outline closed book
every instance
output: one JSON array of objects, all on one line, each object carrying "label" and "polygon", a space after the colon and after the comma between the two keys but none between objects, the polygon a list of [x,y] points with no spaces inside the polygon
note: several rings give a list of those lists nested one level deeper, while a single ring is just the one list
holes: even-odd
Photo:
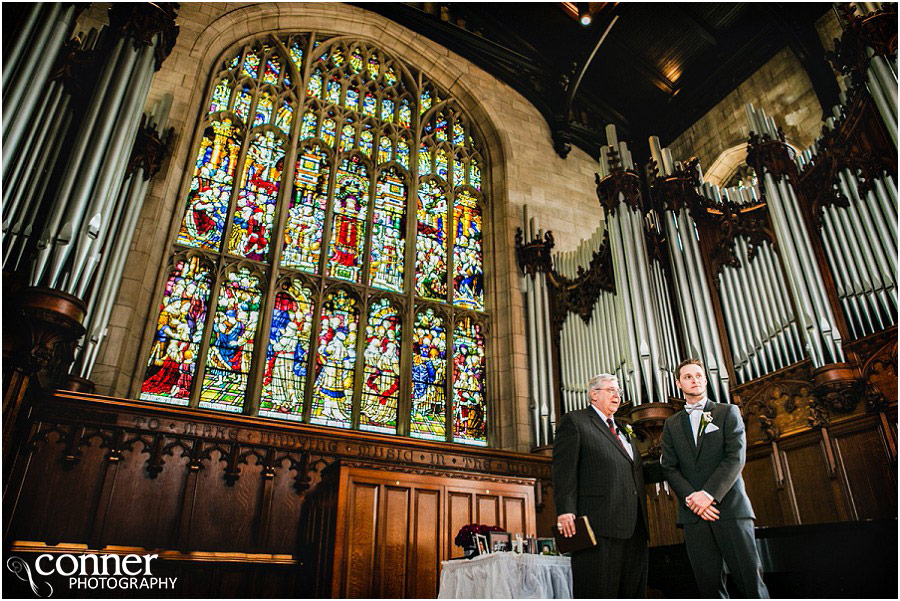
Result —
[{"label": "closed book", "polygon": [[576,530],[574,535],[570,537],[566,537],[561,533],[555,524],[552,528],[557,548],[559,553],[566,553],[591,548],[597,545],[597,541],[587,516],[580,516],[575,519],[575,526]]}]

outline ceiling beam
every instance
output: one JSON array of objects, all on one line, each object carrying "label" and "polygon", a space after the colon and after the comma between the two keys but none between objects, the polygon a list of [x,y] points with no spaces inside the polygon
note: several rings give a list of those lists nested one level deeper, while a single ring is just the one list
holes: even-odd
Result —
[{"label": "ceiling beam", "polygon": [[717,32],[706,20],[695,11],[684,3],[676,3],[675,5],[686,18],[697,33],[705,40],[709,43],[715,46],[719,43]]}]

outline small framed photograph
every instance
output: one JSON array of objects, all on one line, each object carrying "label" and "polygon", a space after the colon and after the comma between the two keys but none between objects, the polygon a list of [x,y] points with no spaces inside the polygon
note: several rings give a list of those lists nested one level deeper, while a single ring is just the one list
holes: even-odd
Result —
[{"label": "small framed photograph", "polygon": [[529,536],[527,539],[527,552],[531,554],[537,554],[538,552],[537,543],[537,539],[533,536]]},{"label": "small framed photograph", "polygon": [[555,540],[552,538],[538,538],[537,543],[538,553],[542,555],[557,555]]},{"label": "small framed photograph", "polygon": [[476,540],[478,548],[479,555],[483,555],[490,552],[490,547],[486,536],[482,534],[476,534]]},{"label": "small framed photograph", "polygon": [[506,552],[512,550],[511,540],[511,536],[508,532],[492,531],[487,534],[490,552]]}]

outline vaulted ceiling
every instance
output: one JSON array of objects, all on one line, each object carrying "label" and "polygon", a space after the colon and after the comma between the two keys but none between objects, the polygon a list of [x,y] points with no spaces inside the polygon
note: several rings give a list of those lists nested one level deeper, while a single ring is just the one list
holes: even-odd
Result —
[{"label": "vaulted ceiling", "polygon": [[[633,147],[645,147],[646,136],[658,134],[667,145],[784,47],[790,46],[809,74],[823,107],[837,103],[837,89],[814,25],[832,6],[826,3],[359,3],[358,7],[381,14],[453,50],[504,81],[528,98],[548,120],[558,154],[564,156],[573,143],[596,157],[599,146],[605,143],[604,126],[612,122]],[[586,27],[579,23],[577,12],[590,12],[594,20]]]}]

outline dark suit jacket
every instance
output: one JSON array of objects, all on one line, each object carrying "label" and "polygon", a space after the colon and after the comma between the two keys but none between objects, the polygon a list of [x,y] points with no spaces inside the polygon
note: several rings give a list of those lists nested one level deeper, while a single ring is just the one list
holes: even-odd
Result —
[{"label": "dark suit jacket", "polygon": [[644,498],[644,479],[640,454],[632,439],[633,462],[595,410],[590,406],[584,409],[570,411],[563,416],[557,429],[553,451],[553,487],[557,515],[573,512],[576,516],[587,515],[595,535],[627,540],[634,532],[639,504],[647,525],[646,505]]},{"label": "dark suit jacket", "polygon": [[741,475],[746,460],[746,443],[745,428],[738,406],[708,401],[703,410],[712,412],[712,423],[719,429],[713,432],[705,431],[695,445],[688,414],[683,410],[666,419],[661,440],[662,455],[661,464],[666,479],[677,495],[679,499],[677,524],[695,523],[701,518],[688,509],[684,501],[687,496],[699,490],[704,490],[714,496],[716,506],[720,513],[720,519],[755,518]]}]

